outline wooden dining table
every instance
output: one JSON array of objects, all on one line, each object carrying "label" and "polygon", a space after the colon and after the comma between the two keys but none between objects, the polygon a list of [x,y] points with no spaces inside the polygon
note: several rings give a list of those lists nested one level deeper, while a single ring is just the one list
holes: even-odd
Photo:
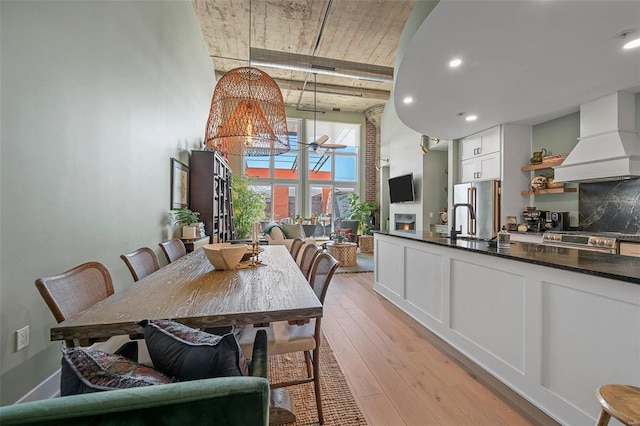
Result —
[{"label": "wooden dining table", "polygon": [[215,270],[201,248],[160,269],[128,287],[112,295],[75,316],[58,324],[51,329],[51,340],[66,340],[86,338],[106,338],[117,335],[141,335],[144,329],[137,323],[146,319],[154,320],[171,319],[195,328],[205,328],[248,324],[263,325],[277,321],[287,321],[300,324],[323,315],[322,305],[285,246],[260,246],[265,249],[259,255],[260,265],[251,267],[244,264],[233,270]]}]

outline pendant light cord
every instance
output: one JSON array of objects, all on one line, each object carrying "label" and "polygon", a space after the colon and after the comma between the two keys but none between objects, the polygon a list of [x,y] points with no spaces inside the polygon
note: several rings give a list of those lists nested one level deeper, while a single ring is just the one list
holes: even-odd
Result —
[{"label": "pendant light cord", "polygon": [[316,117],[317,111],[317,73],[314,73],[314,130],[313,139],[312,143],[315,143],[317,138],[316,133],[316,129],[317,121]]}]

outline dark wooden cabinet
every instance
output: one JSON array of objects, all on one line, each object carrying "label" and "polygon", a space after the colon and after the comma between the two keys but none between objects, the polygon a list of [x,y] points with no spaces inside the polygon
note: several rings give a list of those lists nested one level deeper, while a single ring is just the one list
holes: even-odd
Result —
[{"label": "dark wooden cabinet", "polygon": [[200,213],[200,220],[204,223],[206,234],[211,237],[211,242],[224,242],[234,239],[233,207],[231,189],[231,171],[224,157],[217,152],[211,151],[192,151],[190,162],[190,209]]}]

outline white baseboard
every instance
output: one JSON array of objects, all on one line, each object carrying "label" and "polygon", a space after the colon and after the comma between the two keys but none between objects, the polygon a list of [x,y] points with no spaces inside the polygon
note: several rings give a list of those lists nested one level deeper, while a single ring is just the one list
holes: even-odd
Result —
[{"label": "white baseboard", "polygon": [[34,401],[58,397],[60,389],[60,380],[61,370],[59,369],[16,402],[19,403]]}]

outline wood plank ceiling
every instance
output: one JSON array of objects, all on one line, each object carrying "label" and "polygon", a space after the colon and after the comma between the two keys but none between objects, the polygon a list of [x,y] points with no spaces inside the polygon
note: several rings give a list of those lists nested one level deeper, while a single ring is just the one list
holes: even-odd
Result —
[{"label": "wood plank ceiling", "polygon": [[[414,5],[414,0],[191,0],[216,71],[216,80],[228,70],[241,66],[248,66],[250,57],[256,60],[256,52],[266,50],[269,55],[277,58],[280,52],[288,57],[313,57],[313,59],[347,61],[344,65],[388,67],[391,72],[394,65],[397,46],[406,21]],[[317,77],[317,104],[318,112],[334,110],[338,111],[361,112],[370,107],[383,104],[388,100],[393,83],[274,68],[260,65],[280,86],[286,105],[302,110],[312,111],[314,107],[314,77]]]}]

